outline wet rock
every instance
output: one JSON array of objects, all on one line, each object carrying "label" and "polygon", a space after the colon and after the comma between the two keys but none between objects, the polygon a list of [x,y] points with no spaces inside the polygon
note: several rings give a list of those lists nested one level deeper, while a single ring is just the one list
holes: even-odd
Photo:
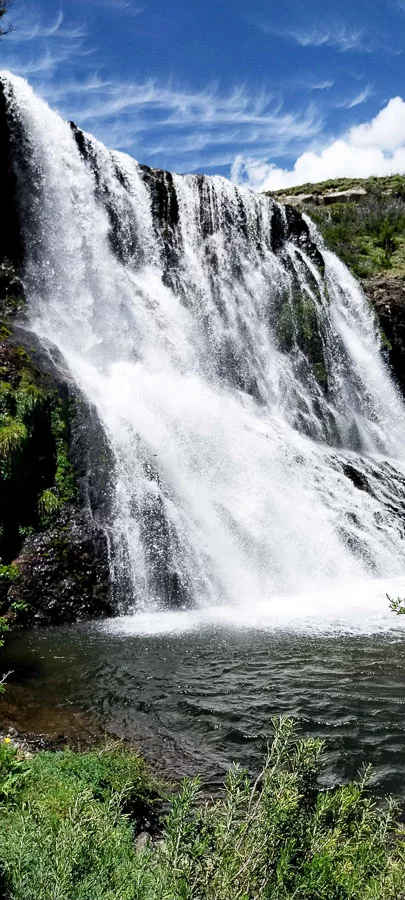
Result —
[{"label": "wet rock", "polygon": [[102,528],[85,514],[72,509],[64,512],[57,524],[47,531],[29,536],[24,543],[22,550],[15,562],[20,574],[9,589],[7,599],[10,607],[25,607],[22,620],[25,625],[57,624],[105,616],[113,614],[110,591],[110,578],[108,560],[108,546],[106,536]]},{"label": "wet rock", "polygon": [[388,275],[384,275],[368,279],[364,284],[365,291],[376,313],[379,325],[382,332],[383,344],[386,349],[388,358],[396,378],[401,388],[405,392],[405,279]]},{"label": "wet rock", "polygon": [[322,255],[310,236],[309,228],[302,215],[296,208],[286,205],[285,210],[287,225],[287,233],[286,237],[302,249],[318,267],[323,274],[325,267]]},{"label": "wet rock", "polygon": [[0,238],[0,260],[7,260],[18,272],[23,256],[23,252],[16,187],[16,177],[10,139],[11,129],[16,129],[16,124],[11,122],[7,110],[7,105],[3,86],[0,82],[0,161],[1,195]]},{"label": "wet rock", "polygon": [[25,303],[24,290],[22,282],[15,267],[6,258],[0,265],[0,315],[8,320],[13,318],[24,307]]}]

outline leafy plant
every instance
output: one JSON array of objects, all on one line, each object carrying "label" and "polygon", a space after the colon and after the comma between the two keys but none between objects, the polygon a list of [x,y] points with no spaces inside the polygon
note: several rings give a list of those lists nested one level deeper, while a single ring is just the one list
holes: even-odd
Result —
[{"label": "leafy plant", "polygon": [[405,599],[400,597],[394,598],[390,597],[390,595],[386,594],[389,604],[391,610],[398,615],[405,615]]},{"label": "leafy plant", "polygon": [[14,564],[7,565],[0,565],[0,583],[13,583],[19,576],[19,571],[18,567]]},{"label": "leafy plant", "polygon": [[22,446],[27,437],[27,430],[24,424],[16,420],[9,417],[0,429],[0,457],[4,460],[9,461],[13,453],[21,449]]},{"label": "leafy plant", "polygon": [[26,762],[20,757],[17,751],[11,743],[10,739],[6,737],[0,743],[0,804],[14,796],[17,789],[21,789],[24,779],[28,773]]},{"label": "leafy plant", "polygon": [[38,508],[41,524],[45,525],[51,522],[57,515],[61,507],[61,503],[58,497],[52,490],[46,489],[41,494],[38,501]]},{"label": "leafy plant", "polygon": [[328,790],[319,790],[318,777],[322,769],[323,742],[314,739],[298,740],[291,720],[274,721],[274,737],[262,772],[254,779],[237,766],[230,768],[222,796],[211,802],[204,797],[199,779],[187,779],[171,800],[158,841],[150,840],[138,848],[133,838],[156,814],[159,788],[139,757],[125,747],[115,746],[82,754],[45,752],[25,761],[18,776],[9,783],[8,793],[0,809],[0,871],[3,875],[6,896],[12,900],[168,900],[401,900],[405,878],[404,832],[399,823],[399,809],[391,801],[378,808],[369,792],[369,769],[357,782]]}]

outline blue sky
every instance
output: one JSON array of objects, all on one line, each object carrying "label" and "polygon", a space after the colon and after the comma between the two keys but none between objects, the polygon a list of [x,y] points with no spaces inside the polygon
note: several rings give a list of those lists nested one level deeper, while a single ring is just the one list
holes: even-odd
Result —
[{"label": "blue sky", "polygon": [[405,0],[247,0],[62,0],[15,0],[9,16],[15,30],[0,43],[1,66],[24,76],[51,105],[110,146],[128,152],[144,163],[177,171],[218,172],[258,189],[275,187],[344,174],[363,175],[405,170]]}]

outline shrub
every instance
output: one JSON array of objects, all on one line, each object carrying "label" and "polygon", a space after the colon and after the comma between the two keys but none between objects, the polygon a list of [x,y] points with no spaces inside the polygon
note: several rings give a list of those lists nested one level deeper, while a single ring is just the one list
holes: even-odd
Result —
[{"label": "shrub", "polygon": [[230,769],[222,796],[213,803],[203,799],[199,779],[186,780],[178,794],[172,798],[159,841],[138,849],[133,837],[156,810],[157,787],[141,760],[129,750],[119,747],[83,753],[40,753],[34,759],[24,761],[0,809],[0,867],[8,900],[232,900],[365,900],[399,900],[404,896],[405,860],[397,807],[391,802],[379,809],[370,797],[368,772],[357,782],[330,790],[320,790],[317,783],[322,766],[323,742],[311,739],[297,740],[291,720],[275,723],[274,738],[263,770],[255,780],[237,766]]},{"label": "shrub", "polygon": [[0,458],[6,461],[9,461],[13,454],[21,448],[27,436],[27,431],[24,424],[10,418],[0,428]]},{"label": "shrub", "polygon": [[405,264],[404,254],[405,236],[405,206],[402,195],[385,195],[376,187],[360,202],[338,203],[328,206],[311,207],[310,214],[318,226],[328,247],[335,252],[352,270],[357,277],[366,277],[391,267],[394,263],[402,270]]},{"label": "shrub", "polygon": [[61,502],[54,492],[54,491],[47,489],[41,493],[38,502],[38,506],[39,518],[41,525],[45,526],[51,523],[57,516],[61,507]]}]

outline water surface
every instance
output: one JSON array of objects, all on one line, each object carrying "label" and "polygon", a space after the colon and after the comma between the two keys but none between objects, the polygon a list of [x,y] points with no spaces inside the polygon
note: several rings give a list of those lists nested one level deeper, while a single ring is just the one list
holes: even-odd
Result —
[{"label": "water surface", "polygon": [[296,717],[300,733],[325,738],[327,745],[327,780],[344,779],[354,776],[365,760],[374,764],[377,788],[405,797],[404,758],[405,713],[405,637],[399,630],[377,635],[315,635],[281,631],[270,633],[210,626],[193,632],[146,635],[114,632],[109,625],[97,624],[15,634],[9,642],[4,665],[14,669],[7,692],[7,704],[16,704],[15,724],[34,732],[39,723],[44,733],[70,727],[76,716],[82,727],[85,710],[108,731],[140,743],[142,750],[171,775],[200,772],[215,786],[229,763],[235,760],[255,771],[263,758],[273,716],[288,715]]}]

